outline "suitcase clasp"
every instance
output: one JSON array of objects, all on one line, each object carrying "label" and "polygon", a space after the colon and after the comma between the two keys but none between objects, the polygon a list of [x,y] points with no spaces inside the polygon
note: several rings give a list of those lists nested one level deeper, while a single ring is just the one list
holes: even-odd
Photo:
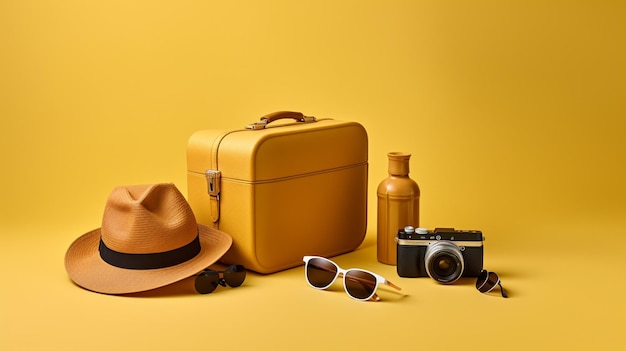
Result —
[{"label": "suitcase clasp", "polygon": [[215,197],[219,200],[220,193],[221,189],[221,172],[217,170],[206,170],[205,175],[207,180],[208,192],[209,196]]},{"label": "suitcase clasp", "polygon": [[259,130],[264,129],[267,125],[267,121],[258,121],[260,122],[255,122],[246,126],[246,129],[253,130]]}]

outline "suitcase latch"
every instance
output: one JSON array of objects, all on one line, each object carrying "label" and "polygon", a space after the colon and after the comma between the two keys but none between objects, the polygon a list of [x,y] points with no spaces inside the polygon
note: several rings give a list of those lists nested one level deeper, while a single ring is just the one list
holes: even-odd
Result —
[{"label": "suitcase latch", "polygon": [[258,121],[260,122],[255,122],[246,126],[246,129],[253,130],[258,130],[265,129],[265,128],[267,125],[267,121]]},{"label": "suitcase latch", "polygon": [[206,170],[205,175],[206,175],[208,190],[208,194],[213,197],[215,197],[219,200],[220,193],[221,189],[221,172],[217,170]]}]

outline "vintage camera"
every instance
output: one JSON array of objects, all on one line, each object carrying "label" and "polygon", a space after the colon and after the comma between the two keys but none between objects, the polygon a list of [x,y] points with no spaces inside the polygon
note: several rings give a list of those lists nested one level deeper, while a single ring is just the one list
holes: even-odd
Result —
[{"label": "vintage camera", "polygon": [[422,228],[415,228],[408,226],[398,231],[397,244],[397,274],[402,277],[430,277],[441,283],[448,284],[453,283],[461,277],[478,277],[483,267],[483,237],[481,231],[473,230],[456,230],[452,228],[437,228],[432,231]]}]

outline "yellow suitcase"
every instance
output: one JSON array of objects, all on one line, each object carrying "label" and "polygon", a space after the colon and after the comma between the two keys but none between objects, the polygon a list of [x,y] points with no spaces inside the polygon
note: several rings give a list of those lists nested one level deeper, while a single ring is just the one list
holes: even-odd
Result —
[{"label": "yellow suitcase", "polygon": [[366,130],[359,123],[315,118],[297,112],[281,111],[262,117],[260,121],[238,130],[204,130],[194,133],[189,140],[187,150],[188,184],[188,200],[199,222],[226,232],[233,237],[233,245],[221,262],[228,264],[241,264],[259,273],[271,273],[300,265],[304,255],[333,256],[355,250],[365,238],[367,215],[368,143]]}]

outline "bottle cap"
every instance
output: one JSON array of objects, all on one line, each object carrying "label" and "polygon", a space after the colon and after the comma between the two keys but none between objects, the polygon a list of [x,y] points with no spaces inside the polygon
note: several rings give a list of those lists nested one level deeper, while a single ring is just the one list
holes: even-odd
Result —
[{"label": "bottle cap", "polygon": [[388,152],[389,165],[388,170],[389,174],[394,175],[405,176],[409,174],[409,162],[411,154],[400,152]]}]

